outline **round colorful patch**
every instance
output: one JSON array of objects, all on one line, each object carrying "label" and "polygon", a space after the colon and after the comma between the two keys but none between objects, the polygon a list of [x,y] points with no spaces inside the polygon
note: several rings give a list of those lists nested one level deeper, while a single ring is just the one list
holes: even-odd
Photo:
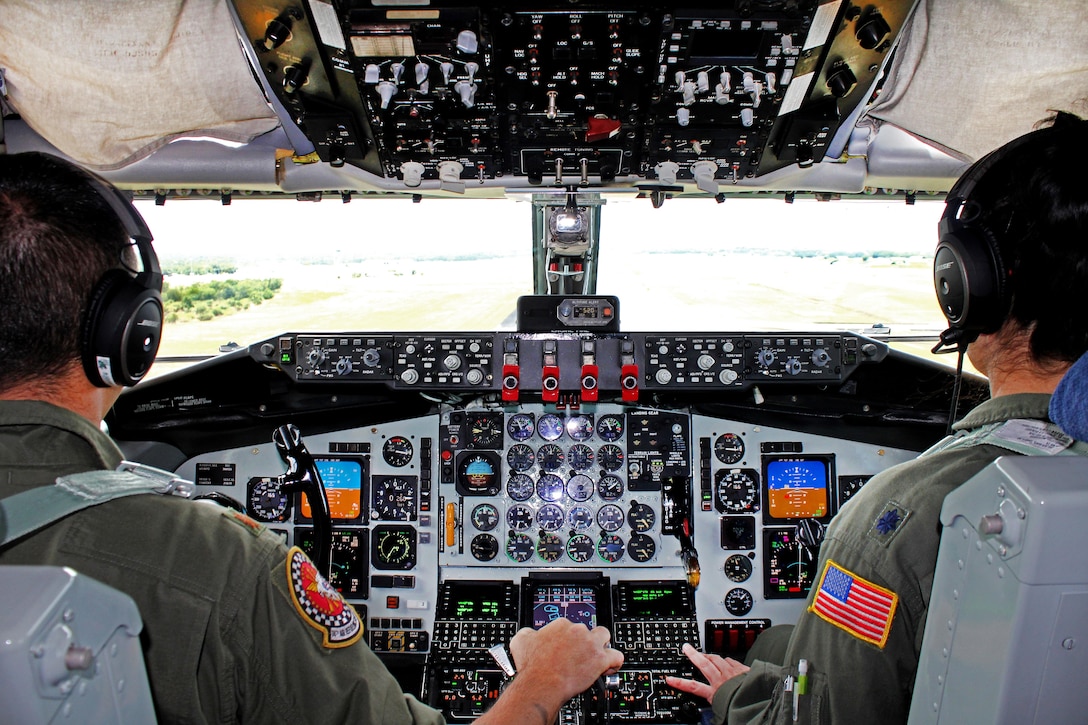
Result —
[{"label": "round colorful patch", "polygon": [[341,594],[329,584],[302,550],[294,546],[287,555],[287,577],[293,603],[305,622],[323,633],[323,647],[332,648],[346,647],[357,641],[362,636],[362,625],[353,607],[345,602]]}]

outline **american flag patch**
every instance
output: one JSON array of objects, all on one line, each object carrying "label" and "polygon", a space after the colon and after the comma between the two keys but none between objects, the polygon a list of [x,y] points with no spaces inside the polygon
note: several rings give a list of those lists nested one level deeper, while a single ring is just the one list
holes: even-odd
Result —
[{"label": "american flag patch", "polygon": [[829,559],[822,575],[813,601],[808,610],[830,623],[865,641],[883,648],[887,640],[899,597],[892,591],[874,584],[848,571]]}]

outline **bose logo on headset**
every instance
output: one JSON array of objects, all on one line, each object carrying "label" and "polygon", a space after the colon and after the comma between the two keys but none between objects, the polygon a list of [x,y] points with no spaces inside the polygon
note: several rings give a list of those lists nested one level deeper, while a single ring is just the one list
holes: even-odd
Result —
[{"label": "bose logo on headset", "polygon": [[81,336],[81,357],[84,370],[89,380],[98,387],[135,385],[146,374],[155,358],[160,343],[163,314],[161,295],[162,273],[152,245],[152,235],[140,214],[126,197],[112,185],[92,175],[88,175],[90,184],[110,207],[137,248],[141,269],[134,275],[124,269],[114,269],[107,272],[95,286],[89,298]]}]

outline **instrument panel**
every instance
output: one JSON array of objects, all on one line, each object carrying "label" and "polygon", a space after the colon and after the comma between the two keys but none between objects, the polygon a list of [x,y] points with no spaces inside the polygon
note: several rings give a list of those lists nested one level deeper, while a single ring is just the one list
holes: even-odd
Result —
[{"label": "instrument panel", "polygon": [[[693,673],[680,648],[687,642],[713,653],[741,658],[767,626],[795,621],[817,576],[819,551],[827,525],[872,476],[930,447],[944,432],[954,379],[950,370],[890,349],[883,342],[846,332],[744,332],[666,333],[563,329],[555,331],[333,333],[288,332],[136,387],[119,398],[106,421],[126,456],[194,480],[199,494],[229,499],[284,540],[312,554],[325,526],[303,491],[281,488],[301,461],[323,481],[330,514],[331,582],[356,608],[365,622],[367,643],[410,691],[444,712],[448,722],[472,721],[498,696],[508,677],[487,650],[525,627],[558,615],[609,627],[627,662],[612,690],[586,692],[563,708],[562,723],[698,721],[698,702],[664,685],[664,675]],[[964,378],[965,396],[985,395],[984,383]]]}]

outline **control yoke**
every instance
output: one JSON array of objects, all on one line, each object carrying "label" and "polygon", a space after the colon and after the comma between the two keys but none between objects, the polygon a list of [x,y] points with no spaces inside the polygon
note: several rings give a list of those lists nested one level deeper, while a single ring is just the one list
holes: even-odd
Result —
[{"label": "control yoke", "polygon": [[321,575],[329,579],[331,571],[331,518],[326,490],[314,460],[304,443],[299,429],[294,424],[284,424],[275,430],[272,437],[279,454],[288,466],[287,472],[277,478],[283,493],[301,492],[306,495],[312,512],[315,546],[313,559]]}]

